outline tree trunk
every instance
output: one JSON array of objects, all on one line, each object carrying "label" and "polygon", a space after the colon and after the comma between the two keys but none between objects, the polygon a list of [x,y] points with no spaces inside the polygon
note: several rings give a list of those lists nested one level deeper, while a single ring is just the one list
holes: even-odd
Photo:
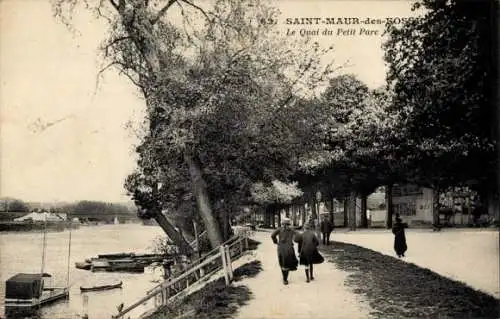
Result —
[{"label": "tree trunk", "polygon": [[[154,81],[148,87],[149,91],[154,91],[155,81],[160,78],[163,71],[161,65],[160,61],[165,60],[159,48],[160,46],[154,37],[153,26],[153,21],[148,18],[146,5],[142,5],[139,1],[136,6],[131,11],[128,6],[124,4],[121,0],[117,9],[121,17],[121,22],[128,35],[132,40],[139,52],[141,52],[150,74],[150,80]],[[198,164],[193,160],[189,154],[185,154],[185,160],[189,167],[193,191],[195,196],[199,211],[205,226],[212,247],[218,247],[222,242],[222,238],[216,220],[213,215],[205,185]],[[155,103],[148,103],[148,107],[154,107]],[[147,101],[152,97],[145,96]],[[152,131],[154,131],[154,125],[152,125]],[[159,217],[162,221],[162,217]]]},{"label": "tree trunk", "polygon": [[[496,110],[496,148],[497,152],[496,161],[496,210],[494,214],[495,220],[496,222],[500,222],[500,106],[499,108],[500,102],[500,90],[496,89],[495,90],[497,93],[497,103],[494,103],[493,106]],[[498,63],[497,68],[500,68],[500,63]],[[498,39],[498,37],[495,38]],[[498,28],[497,31],[498,33]]]},{"label": "tree trunk", "polygon": [[309,216],[309,220],[315,220],[317,218],[318,214],[317,209],[316,200],[312,199],[310,202],[311,210],[312,213],[310,217]]},{"label": "tree trunk", "polygon": [[212,248],[218,247],[223,243],[223,239],[221,235],[219,226],[213,214],[210,203],[205,183],[203,179],[200,167],[189,154],[185,154],[185,159],[188,165],[194,195],[196,199],[198,210],[204,223],[208,238],[209,238]]},{"label": "tree trunk", "polygon": [[227,207],[222,207],[221,222],[220,221],[221,226],[221,230],[223,241],[225,241],[229,239],[231,235],[231,229],[229,221],[229,213],[228,215]]},{"label": "tree trunk", "polygon": [[175,228],[168,220],[162,212],[158,212],[154,218],[158,223],[159,225],[167,235],[174,243],[180,250],[181,254],[184,254],[191,257],[194,253],[193,249],[181,234]]},{"label": "tree trunk", "polygon": [[333,196],[331,199],[331,206],[329,212],[329,220],[332,225],[334,225],[334,218],[335,206],[335,202]]},{"label": "tree trunk", "polygon": [[298,225],[297,218],[297,205],[293,205],[291,206],[292,214],[292,224],[293,226],[297,226]]},{"label": "tree trunk", "polygon": [[355,231],[356,229],[356,195],[357,195],[355,191],[352,191],[349,197],[349,228],[351,231]]},{"label": "tree trunk", "polygon": [[301,206],[301,224],[302,226],[305,225],[306,221],[306,216],[307,218],[306,214],[305,203],[302,205]]},{"label": "tree trunk", "polygon": [[367,195],[363,193],[362,195],[361,193],[361,226],[359,227],[364,228],[368,228],[367,206]]},{"label": "tree trunk", "polygon": [[349,197],[345,197],[343,202],[344,210],[344,222],[343,227],[347,228],[348,227],[348,223],[349,219],[348,216],[349,212],[349,208],[350,202]]},{"label": "tree trunk", "polygon": [[440,193],[439,189],[437,185],[436,184],[433,188],[433,203],[432,207],[433,223],[435,225],[440,225],[439,210],[440,203],[439,202],[439,197]]},{"label": "tree trunk", "polygon": [[276,213],[275,209],[273,209],[271,214],[271,218],[272,228],[276,228]]},{"label": "tree trunk", "polygon": [[271,226],[271,222],[270,218],[271,212],[270,214],[270,209],[269,205],[267,205],[264,210],[263,215],[264,213],[264,225],[266,228],[270,228]]},{"label": "tree trunk", "polygon": [[[499,83],[498,77],[493,77],[496,79],[490,82],[490,92],[495,96],[490,100],[492,101],[491,106],[493,108],[493,112],[496,116],[492,117],[493,136],[492,140],[496,140],[496,168],[492,171],[496,171],[495,185],[494,190],[494,199],[496,203],[495,210],[491,213],[496,222],[500,222],[500,106],[500,90],[498,90]],[[492,49],[490,55],[491,66],[496,66],[496,74],[499,74],[500,70],[500,63],[498,63],[498,51]],[[498,25],[499,21],[498,11],[500,10],[498,0],[492,6],[492,17],[493,23],[490,25]],[[493,39],[498,39],[500,31],[498,28],[492,28],[494,34]]]},{"label": "tree trunk", "polygon": [[281,210],[279,207],[277,210],[276,208],[277,218],[277,226],[280,227],[281,225]]},{"label": "tree trunk", "polygon": [[393,225],[393,214],[394,210],[393,203],[393,185],[391,184],[386,186],[386,206],[387,214],[386,225],[388,229],[391,229]]}]

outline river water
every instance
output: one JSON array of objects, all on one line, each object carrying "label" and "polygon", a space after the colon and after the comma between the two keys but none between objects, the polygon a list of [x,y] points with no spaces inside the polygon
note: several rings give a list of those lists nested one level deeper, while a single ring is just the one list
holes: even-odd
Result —
[{"label": "river water", "polygon": [[[145,292],[156,285],[153,280],[161,278],[161,269],[148,269],[142,274],[114,273],[95,273],[75,268],[75,262],[83,261],[87,258],[95,257],[99,254],[124,252],[151,253],[154,239],[165,235],[159,226],[146,226],[139,224],[120,224],[118,225],[83,226],[76,230],[71,230],[71,254],[69,258],[70,268],[69,276],[70,292],[69,300],[63,300],[42,308],[40,312],[41,318],[60,319],[80,318],[83,314],[87,314],[89,319],[111,318],[111,314],[116,314],[116,307],[122,302],[128,305],[144,296]],[[5,280],[19,272],[36,273],[41,272],[42,262],[43,234],[39,232],[18,232],[14,233],[0,233],[0,319],[4,315]],[[52,285],[57,286],[66,286],[67,280],[69,237],[70,233],[68,229],[63,232],[52,232],[46,233],[46,254],[44,271],[52,275]],[[123,288],[105,291],[80,293],[80,286],[111,281],[123,280]]]}]

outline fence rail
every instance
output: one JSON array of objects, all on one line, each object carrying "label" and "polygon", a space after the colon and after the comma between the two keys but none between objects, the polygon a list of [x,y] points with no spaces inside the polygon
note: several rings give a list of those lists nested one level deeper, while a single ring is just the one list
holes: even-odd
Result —
[{"label": "fence rail", "polygon": [[151,313],[166,305],[171,300],[189,287],[209,277],[218,271],[223,270],[226,285],[229,285],[233,279],[233,275],[232,262],[233,258],[241,256],[248,248],[248,237],[238,236],[234,236],[220,246],[214,249],[203,256],[195,260],[180,274],[174,278],[168,279],[150,290],[146,292],[145,296],[132,304],[120,310],[117,315],[112,316],[113,319],[123,318],[134,310],[142,306],[147,306],[148,302],[153,302],[151,309],[141,314],[141,318],[146,313]]}]

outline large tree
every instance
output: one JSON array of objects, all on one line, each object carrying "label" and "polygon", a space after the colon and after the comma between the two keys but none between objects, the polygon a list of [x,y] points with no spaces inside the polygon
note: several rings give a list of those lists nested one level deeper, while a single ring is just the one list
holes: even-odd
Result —
[{"label": "large tree", "polygon": [[[394,116],[387,112],[393,96],[387,91],[382,89],[371,90],[353,75],[344,75],[332,79],[329,86],[316,102],[324,117],[314,118],[316,130],[311,136],[315,141],[316,148],[302,157],[302,173],[297,174],[301,181],[301,185],[306,189],[311,188],[319,190],[329,198],[349,196],[352,204],[355,197],[361,196],[364,204],[367,195],[374,191],[377,186],[386,182],[396,169],[392,159],[395,153],[394,146],[394,139],[398,137],[398,132],[394,130],[396,122]],[[349,208],[351,229],[355,227],[355,205],[351,204]],[[366,205],[362,205],[362,226],[367,227]]]},{"label": "large tree", "polygon": [[409,155],[408,170],[413,171],[413,180],[438,190],[451,185],[470,184],[487,195],[487,190],[495,190],[495,154],[494,150],[495,132],[495,114],[497,110],[496,53],[496,36],[497,16],[496,1],[448,1],[424,0],[416,3],[414,9],[424,11],[419,19],[410,20],[399,27],[393,26],[389,28],[389,39],[385,45],[385,59],[389,64],[388,80],[395,93],[394,108],[398,115],[405,138],[403,142]]},{"label": "large tree", "polygon": [[[101,0],[96,5],[97,12],[111,18],[112,31],[103,48],[111,66],[115,66],[142,90],[148,108],[146,134],[139,149],[139,169],[127,179],[126,186],[142,210],[142,216],[156,218],[169,236],[179,245],[186,246],[165,214],[185,201],[194,201],[213,247],[223,242],[222,229],[212,205],[222,200],[246,196],[251,182],[281,177],[292,170],[290,163],[294,163],[293,146],[288,136],[286,121],[282,117],[285,108],[293,103],[300,84],[314,85],[324,70],[319,70],[318,45],[310,46],[310,52],[291,51],[290,47],[283,46],[273,30],[274,25],[259,22],[273,17],[278,13],[261,1],[216,1],[212,7],[203,9],[192,2],[184,0],[154,1]],[[56,0],[56,12],[61,15],[74,8],[77,2],[72,0]],[[168,14],[175,6],[177,15],[183,17],[182,26],[170,24]]]}]

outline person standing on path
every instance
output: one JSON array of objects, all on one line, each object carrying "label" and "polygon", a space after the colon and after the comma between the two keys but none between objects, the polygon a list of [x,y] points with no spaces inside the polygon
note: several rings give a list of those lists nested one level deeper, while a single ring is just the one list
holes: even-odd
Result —
[{"label": "person standing on path", "polygon": [[301,234],[297,234],[294,240],[298,243],[299,259],[299,263],[305,267],[306,282],[310,282],[310,280],[314,280],[313,264],[319,264],[324,262],[324,259],[317,249],[319,242],[315,232],[314,233],[313,228],[309,223],[304,226],[304,232]]},{"label": "person standing on path", "polygon": [[331,231],[332,232],[334,227],[326,215],[325,218],[324,216],[320,225],[320,229],[322,234],[322,239],[323,245],[329,245]]},{"label": "person standing on path", "polygon": [[405,229],[407,226],[407,224],[402,222],[402,220],[398,215],[396,218],[396,222],[393,227],[392,231],[395,236],[394,243],[394,248],[396,253],[399,258],[404,257],[406,256],[404,255],[407,250],[407,245],[405,235]]},{"label": "person standing on path", "polygon": [[277,229],[272,233],[271,237],[274,243],[277,244],[278,258],[279,264],[282,272],[283,282],[286,286],[288,283],[288,277],[289,271],[293,271],[297,270],[298,262],[295,253],[293,245],[294,239],[297,234],[294,230],[290,228],[290,219],[286,218],[283,218],[281,227]]}]

